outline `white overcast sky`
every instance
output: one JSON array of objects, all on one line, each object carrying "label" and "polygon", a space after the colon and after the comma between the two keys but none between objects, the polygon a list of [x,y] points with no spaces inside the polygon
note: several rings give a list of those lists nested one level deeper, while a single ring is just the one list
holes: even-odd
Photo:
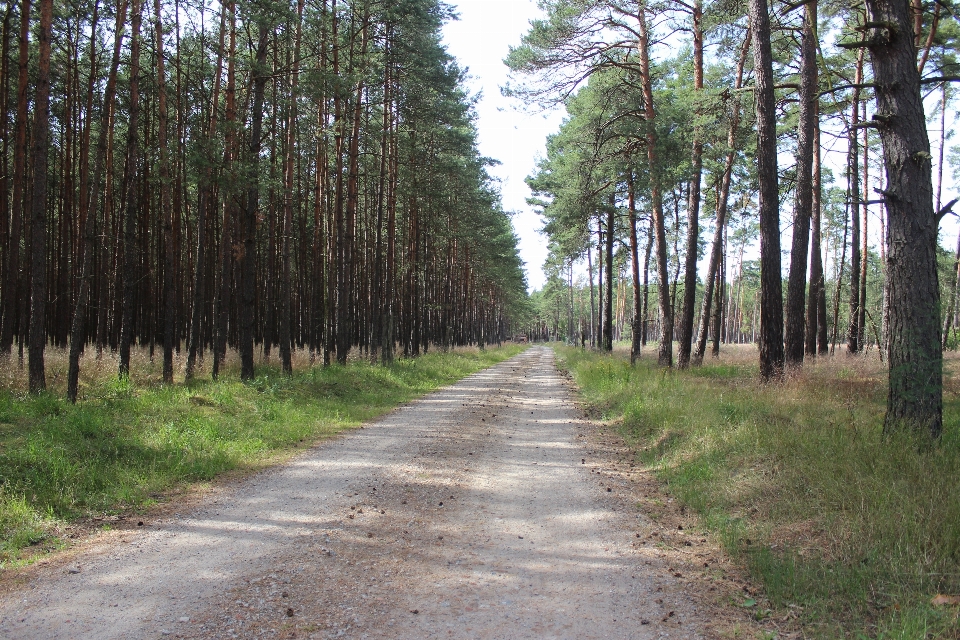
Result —
[{"label": "white overcast sky", "polygon": [[480,153],[498,160],[503,164],[490,170],[500,180],[505,210],[515,212],[513,223],[520,240],[520,254],[525,263],[529,285],[533,290],[542,287],[544,280],[542,265],[547,256],[546,238],[538,233],[542,220],[525,201],[531,195],[523,179],[534,171],[537,159],[545,154],[545,143],[548,135],[557,131],[562,121],[562,112],[545,115],[523,113],[517,101],[502,97],[499,87],[506,83],[507,69],[502,61],[511,45],[518,45],[532,18],[541,15],[534,0],[451,0],[461,19],[450,23],[444,29],[445,42],[449,51],[472,76],[469,87],[472,93],[482,93],[482,98],[477,107]]},{"label": "white overcast sky", "polygon": [[[520,253],[525,265],[530,289],[539,289],[544,285],[543,263],[547,256],[547,239],[538,232],[543,222],[525,201],[531,195],[523,179],[534,171],[538,157],[545,155],[546,136],[558,131],[564,115],[561,110],[545,115],[524,112],[518,101],[503,97],[499,89],[507,81],[507,69],[502,61],[511,45],[518,45],[531,20],[542,15],[535,0],[447,0],[460,14],[460,19],[444,26],[444,39],[449,51],[471,74],[470,92],[483,94],[477,108],[480,152],[501,162],[501,166],[492,168],[491,173],[500,180],[505,210],[515,212],[513,223],[520,240]],[[941,243],[953,252],[957,236],[958,220],[949,215],[941,224]],[[785,211],[780,244],[786,250],[790,246],[792,230],[789,220],[789,211]],[[944,202],[956,196],[956,187],[949,166],[945,172]],[[933,154],[937,155],[940,128],[938,120],[929,125]],[[870,233],[872,247],[880,242],[877,217],[882,212],[876,206]],[[835,171],[838,181],[842,180],[840,167],[844,156],[840,153]],[[825,163],[831,163],[831,145],[825,144]],[[950,110],[951,125],[956,126],[957,114]],[[933,106],[933,99],[927,101],[928,108]],[[784,269],[790,261],[785,256]]]}]

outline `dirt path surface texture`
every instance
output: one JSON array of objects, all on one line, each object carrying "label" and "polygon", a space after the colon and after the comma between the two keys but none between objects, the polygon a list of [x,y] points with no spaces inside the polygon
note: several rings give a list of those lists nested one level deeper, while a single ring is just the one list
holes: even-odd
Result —
[{"label": "dirt path surface texture", "polygon": [[7,638],[495,638],[707,638],[704,615],[665,563],[635,543],[645,525],[643,515],[616,499],[616,487],[598,482],[579,431],[582,424],[566,383],[557,373],[551,349],[534,346],[518,356],[399,409],[361,429],[322,444],[290,462],[232,486],[185,513],[140,527],[35,573],[25,585],[6,594],[0,604],[0,637]]}]

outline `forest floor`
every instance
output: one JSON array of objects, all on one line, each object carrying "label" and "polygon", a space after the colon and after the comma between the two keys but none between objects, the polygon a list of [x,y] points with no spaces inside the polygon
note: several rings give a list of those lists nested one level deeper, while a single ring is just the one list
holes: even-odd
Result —
[{"label": "forest floor", "polygon": [[171,503],[160,517],[117,522],[114,529],[33,566],[6,572],[0,601],[0,636],[21,638],[150,637],[215,638],[295,637],[302,638],[682,638],[757,637],[762,631],[739,604],[752,589],[694,517],[664,493],[660,481],[635,466],[628,447],[608,426],[586,420],[575,406],[570,384],[556,371],[552,350],[535,346],[520,355],[401,408],[353,432],[319,444],[285,464],[244,479],[219,484],[193,499]]}]

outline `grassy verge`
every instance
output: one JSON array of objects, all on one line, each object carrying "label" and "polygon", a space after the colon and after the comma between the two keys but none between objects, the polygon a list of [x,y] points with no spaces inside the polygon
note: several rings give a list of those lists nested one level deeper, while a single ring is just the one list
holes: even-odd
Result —
[{"label": "grassy verge", "polygon": [[18,390],[0,390],[0,567],[21,563],[61,545],[64,526],[83,517],[136,511],[149,506],[165,493],[188,484],[207,481],[229,470],[259,468],[296,449],[378,416],[400,404],[516,354],[523,348],[512,345],[496,349],[433,353],[384,368],[355,361],[347,366],[315,367],[284,377],[278,367],[260,367],[256,381],[244,385],[231,370],[217,382],[201,379],[186,385],[163,386],[150,373],[142,380],[122,381],[106,374],[87,381],[83,401],[74,407],[57,395],[30,396]]},{"label": "grassy verge", "polygon": [[945,395],[945,432],[942,445],[933,450],[907,438],[889,439],[880,434],[887,390],[881,364],[869,360],[838,357],[805,367],[803,374],[779,386],[758,386],[755,352],[751,349],[687,372],[661,371],[648,359],[631,368],[624,355],[605,356],[559,346],[560,364],[573,374],[588,408],[615,422],[636,451],[637,459],[657,472],[677,499],[698,511],[705,526],[716,532],[729,552],[742,559],[762,586],[775,615],[797,615],[805,635],[829,638],[960,638],[957,606],[936,606],[931,599],[938,594],[960,594],[960,385],[952,373],[958,362],[948,360]]}]

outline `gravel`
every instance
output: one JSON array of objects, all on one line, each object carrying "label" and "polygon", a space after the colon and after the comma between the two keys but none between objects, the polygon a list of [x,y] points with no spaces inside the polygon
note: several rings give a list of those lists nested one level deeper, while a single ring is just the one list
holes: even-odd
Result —
[{"label": "gravel", "polygon": [[0,637],[19,638],[413,638],[707,638],[707,614],[659,555],[634,543],[648,523],[636,509],[624,508],[620,485],[599,483],[581,434],[582,420],[547,348],[533,347],[518,356],[404,407],[347,435],[323,443],[286,464],[240,482],[180,516],[173,516],[88,548],[70,560],[33,571],[30,581],[0,597]]}]

